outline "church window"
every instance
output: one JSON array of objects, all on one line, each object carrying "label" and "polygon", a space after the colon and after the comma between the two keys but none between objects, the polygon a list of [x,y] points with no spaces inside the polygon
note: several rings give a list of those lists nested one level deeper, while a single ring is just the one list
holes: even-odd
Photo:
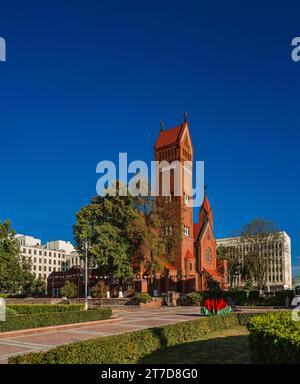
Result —
[{"label": "church window", "polygon": [[189,268],[191,272],[193,269],[193,264],[191,263],[189,263]]},{"label": "church window", "polygon": [[206,250],[205,254],[207,262],[210,263],[211,263],[212,257],[212,253],[211,248],[208,247]]},{"label": "church window", "polygon": [[186,236],[190,236],[190,228],[186,226],[184,226],[184,235]]}]

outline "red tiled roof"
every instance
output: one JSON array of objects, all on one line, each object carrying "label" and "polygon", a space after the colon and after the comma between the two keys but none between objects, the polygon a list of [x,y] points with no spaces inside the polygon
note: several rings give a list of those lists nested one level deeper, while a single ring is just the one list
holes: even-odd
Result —
[{"label": "red tiled roof", "polygon": [[205,194],[203,202],[201,209],[204,208],[206,211],[207,212],[209,213],[211,209],[211,207],[210,203],[206,194]]},{"label": "red tiled roof", "polygon": [[165,262],[161,262],[161,265],[165,267],[166,269],[175,270],[177,271],[177,268],[171,264]]},{"label": "red tiled roof", "polygon": [[205,268],[204,271],[205,271],[211,275],[214,279],[220,282],[221,282],[222,278],[221,274],[215,270],[207,268]]},{"label": "red tiled roof", "polygon": [[160,148],[176,143],[178,140],[182,129],[185,125],[185,123],[182,124],[169,130],[161,130],[159,134],[158,138],[155,144],[156,149]]}]

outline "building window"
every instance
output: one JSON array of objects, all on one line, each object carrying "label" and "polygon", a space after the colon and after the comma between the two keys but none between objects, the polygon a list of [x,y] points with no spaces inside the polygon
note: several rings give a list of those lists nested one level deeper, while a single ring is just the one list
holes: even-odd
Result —
[{"label": "building window", "polygon": [[52,252],[49,252],[49,256],[50,258],[52,254],[50,253]]},{"label": "building window", "polygon": [[47,252],[45,250],[44,255],[45,256],[47,256]]},{"label": "building window", "polygon": [[29,255],[30,254],[32,253],[30,248],[28,251]]},{"label": "building window", "polygon": [[37,251],[35,249],[34,251],[34,255],[37,255]]},{"label": "building window", "polygon": [[190,236],[190,228],[186,226],[184,226],[184,235],[186,236]]},{"label": "building window", "polygon": [[39,256],[43,255],[42,254],[42,251],[39,251]]},{"label": "building window", "polygon": [[26,253],[26,248],[23,248],[23,253]]},{"label": "building window", "polygon": [[191,272],[193,269],[193,264],[191,263],[189,263],[189,268]]}]

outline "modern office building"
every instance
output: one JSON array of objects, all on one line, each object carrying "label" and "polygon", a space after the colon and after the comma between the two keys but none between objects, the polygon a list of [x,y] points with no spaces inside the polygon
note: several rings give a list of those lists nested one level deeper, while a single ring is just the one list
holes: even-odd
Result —
[{"label": "modern office building", "polygon": [[[274,291],[285,289],[292,289],[292,280],[291,257],[291,240],[287,233],[281,230],[274,238],[271,244],[263,247],[262,252],[262,256],[268,258],[267,280],[266,287],[267,290]],[[244,242],[241,242],[239,237],[231,237],[227,238],[217,239],[217,246],[230,247],[234,251],[236,248],[241,264],[246,253],[251,250],[251,245]],[[242,288],[245,283],[243,280],[241,275],[238,275],[233,278],[233,283],[235,288]]]},{"label": "modern office building", "polygon": [[74,247],[70,242],[59,240],[47,242],[44,246],[39,238],[37,239],[31,236],[17,234],[16,237],[20,245],[21,256],[23,256],[31,260],[32,271],[36,278],[41,277],[45,280],[53,272],[65,271],[75,265],[80,265],[80,258]]}]

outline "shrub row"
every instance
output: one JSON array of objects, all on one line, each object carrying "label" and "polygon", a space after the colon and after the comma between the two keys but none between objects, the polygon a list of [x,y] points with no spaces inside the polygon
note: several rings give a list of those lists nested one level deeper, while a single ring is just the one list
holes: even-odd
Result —
[{"label": "shrub row", "polygon": [[220,316],[206,317],[190,321],[178,323],[162,327],[141,330],[128,333],[85,341],[57,347],[49,351],[32,353],[21,356],[16,356],[9,359],[9,363],[18,364],[74,364],[133,363],[137,362],[143,357],[158,350],[186,342],[196,340],[201,336],[213,331],[233,327],[239,325],[245,325],[254,314],[241,313],[224,316]]},{"label": "shrub row", "polygon": [[111,317],[112,312],[110,308],[103,308],[101,309],[96,309],[85,311],[78,311],[58,312],[44,313],[22,314],[15,316],[7,316],[5,321],[0,322],[0,332],[12,331],[17,330],[35,328],[75,323],[100,320],[107,319]]},{"label": "shrub row", "polygon": [[249,323],[247,327],[250,332],[249,338],[250,352],[250,358],[253,363],[296,363],[300,364],[300,321],[294,321],[292,318],[292,312],[290,311],[271,313],[262,315],[262,316],[253,318]]},{"label": "shrub row", "polygon": [[293,297],[293,290],[286,290],[275,292],[274,296],[268,299],[259,296],[259,291],[234,290],[229,291],[203,292],[203,301],[208,298],[218,298],[222,297],[226,299],[230,298],[234,301],[236,305],[245,306],[253,305],[274,306],[285,306],[285,301],[287,296],[291,300]]},{"label": "shrub row", "polygon": [[59,312],[79,311],[83,311],[84,309],[84,305],[82,304],[8,304],[6,307],[20,314],[46,313]]}]

